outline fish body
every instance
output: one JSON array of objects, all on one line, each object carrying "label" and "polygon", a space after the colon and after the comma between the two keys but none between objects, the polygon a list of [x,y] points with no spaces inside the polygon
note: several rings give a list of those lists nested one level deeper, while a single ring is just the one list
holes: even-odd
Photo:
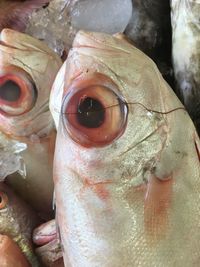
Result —
[{"label": "fish body", "polygon": [[55,137],[55,131],[53,121],[48,107],[50,90],[57,72],[61,65],[61,61],[59,57],[42,42],[22,33],[17,32],[9,29],[4,29],[0,35],[0,131],[12,140],[17,140],[27,145],[27,149],[21,154],[25,164],[27,173],[26,179],[18,178],[10,178],[9,181],[21,195],[33,205],[39,212],[49,212],[52,210],[51,205],[53,192],[52,171],[52,167]]},{"label": "fish body", "polygon": [[187,109],[191,117],[196,125],[199,133],[200,131],[200,92],[199,88],[200,84],[200,1],[194,1],[186,0],[182,1],[176,0],[171,0],[171,6],[172,28],[173,32],[172,39],[173,49],[172,51],[173,55],[173,59],[174,71],[177,84],[177,92]]},{"label": "fish body", "polygon": [[32,236],[32,232],[35,227],[41,222],[34,211],[11,190],[5,183],[1,182],[0,185],[0,234],[7,236],[17,243],[19,247],[31,265],[35,267],[40,266],[36,256],[33,251]]},{"label": "fish body", "polygon": [[160,74],[154,62],[139,50],[125,41],[102,33],[91,33],[81,31],[76,36],[67,60],[63,65],[56,78],[51,92],[50,103],[50,108],[57,127],[57,135],[54,166],[54,177],[57,219],[62,243],[65,266],[80,267],[163,266],[167,267],[176,266],[199,266],[200,251],[200,234],[199,230],[200,212],[200,172],[199,155],[200,143],[194,126],[183,106]]}]

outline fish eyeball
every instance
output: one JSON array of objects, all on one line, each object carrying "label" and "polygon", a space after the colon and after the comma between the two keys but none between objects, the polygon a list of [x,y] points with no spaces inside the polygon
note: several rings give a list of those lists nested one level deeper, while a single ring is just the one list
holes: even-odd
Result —
[{"label": "fish eyeball", "polygon": [[128,111],[128,107],[124,100],[115,92],[110,88],[101,84],[90,84],[90,83],[83,87],[77,86],[69,88],[68,93],[64,97],[62,108],[62,122],[66,131],[72,140],[84,147],[102,147],[110,144],[113,142],[123,134],[126,128]]},{"label": "fish eyeball", "polygon": [[20,68],[10,66],[4,69],[0,75],[0,112],[8,116],[18,116],[28,112],[33,108],[36,102],[37,96],[37,92],[36,87],[34,82],[31,78],[30,75]]},{"label": "fish eyeball", "polygon": [[4,209],[4,207],[5,209],[8,203],[8,197],[6,193],[2,192],[0,192],[0,210]]}]

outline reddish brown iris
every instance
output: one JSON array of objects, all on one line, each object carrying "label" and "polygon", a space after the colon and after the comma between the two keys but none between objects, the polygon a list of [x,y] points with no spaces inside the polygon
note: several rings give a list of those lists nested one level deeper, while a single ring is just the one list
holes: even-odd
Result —
[{"label": "reddish brown iris", "polygon": [[8,199],[7,195],[3,192],[0,192],[0,209],[4,209],[7,205],[8,203]]},{"label": "reddish brown iris", "polygon": [[66,129],[71,138],[76,142],[85,147],[100,147],[105,146],[112,143],[116,139],[120,137],[123,133],[126,127],[128,109],[126,103],[122,100],[120,96],[111,89],[104,85],[98,84],[97,85],[93,84],[92,85],[88,84],[86,87],[82,88],[79,86],[71,88],[68,93],[64,99],[62,108],[63,118],[63,122]]},{"label": "reddish brown iris", "polygon": [[37,94],[36,88],[29,74],[20,68],[13,67],[9,67],[11,68],[6,69],[0,77],[0,111],[7,115],[17,116],[27,112],[34,106],[36,100]]}]

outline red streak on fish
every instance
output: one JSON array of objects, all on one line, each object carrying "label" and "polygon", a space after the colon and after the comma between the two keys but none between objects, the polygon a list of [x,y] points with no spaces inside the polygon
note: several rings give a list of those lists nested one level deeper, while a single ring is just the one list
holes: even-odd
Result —
[{"label": "red streak on fish", "polygon": [[111,184],[111,181],[108,180],[103,182],[93,182],[92,180],[88,178],[84,178],[84,188],[88,188],[88,187],[92,188],[92,189],[97,195],[100,199],[105,201],[109,199],[110,195],[108,190],[106,189],[106,185],[109,184]]},{"label": "red streak on fish", "polygon": [[169,220],[169,215],[168,213],[171,202],[172,194],[172,188],[173,182],[172,177],[169,177],[163,181],[152,175],[149,180],[146,193],[144,211],[144,216],[145,230],[147,234],[151,241],[156,241],[159,239],[164,237],[166,232]]}]

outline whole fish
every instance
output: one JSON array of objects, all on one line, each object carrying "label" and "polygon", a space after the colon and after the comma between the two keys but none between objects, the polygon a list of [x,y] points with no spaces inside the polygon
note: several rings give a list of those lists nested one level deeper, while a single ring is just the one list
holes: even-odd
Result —
[{"label": "whole fish", "polygon": [[1,263],[1,267],[9,267],[13,266],[18,267],[30,267],[30,264],[29,264],[24,256],[21,252],[19,248],[13,240],[7,236],[1,235],[0,236],[0,253]]},{"label": "whole fish", "polygon": [[173,51],[173,61],[175,77],[177,82],[177,92],[182,100],[195,124],[200,135],[200,67],[200,0],[172,0],[171,5],[172,13],[171,11],[173,33],[172,37]]},{"label": "whole fish", "polygon": [[[0,185],[0,234],[7,236],[17,243],[19,247],[31,265],[31,266],[35,267],[40,266],[38,262],[37,258],[33,250],[32,237],[32,232],[35,227],[40,223],[40,221],[35,212],[11,190],[6,184],[1,182]],[[1,262],[2,264],[2,257]]]},{"label": "whole fish", "polygon": [[55,80],[50,99],[51,111],[58,129],[55,153],[54,172],[55,193],[57,209],[57,219],[62,242],[65,266],[82,267],[163,266],[167,267],[200,266],[200,233],[199,229],[200,211],[200,143],[194,126],[183,106],[174,93],[162,77],[154,62],[130,43],[102,33],[92,33],[80,31],[76,36],[67,60],[62,67]]},{"label": "whole fish", "polygon": [[57,73],[61,65],[61,59],[50,49],[42,42],[25,34],[8,29],[4,29],[0,35],[0,131],[11,139],[27,144],[27,149],[20,153],[25,163],[27,175],[25,179],[14,177],[9,179],[9,183],[37,210],[46,214],[52,212],[53,179],[52,178],[52,166],[54,149],[55,135],[54,123],[49,108],[49,97],[52,84]]},{"label": "whole fish", "polygon": [[11,28],[17,30],[25,30],[26,25],[29,17],[31,13],[39,8],[40,8],[49,2],[51,1],[49,0],[1,0],[0,3],[0,31],[4,28]]}]

